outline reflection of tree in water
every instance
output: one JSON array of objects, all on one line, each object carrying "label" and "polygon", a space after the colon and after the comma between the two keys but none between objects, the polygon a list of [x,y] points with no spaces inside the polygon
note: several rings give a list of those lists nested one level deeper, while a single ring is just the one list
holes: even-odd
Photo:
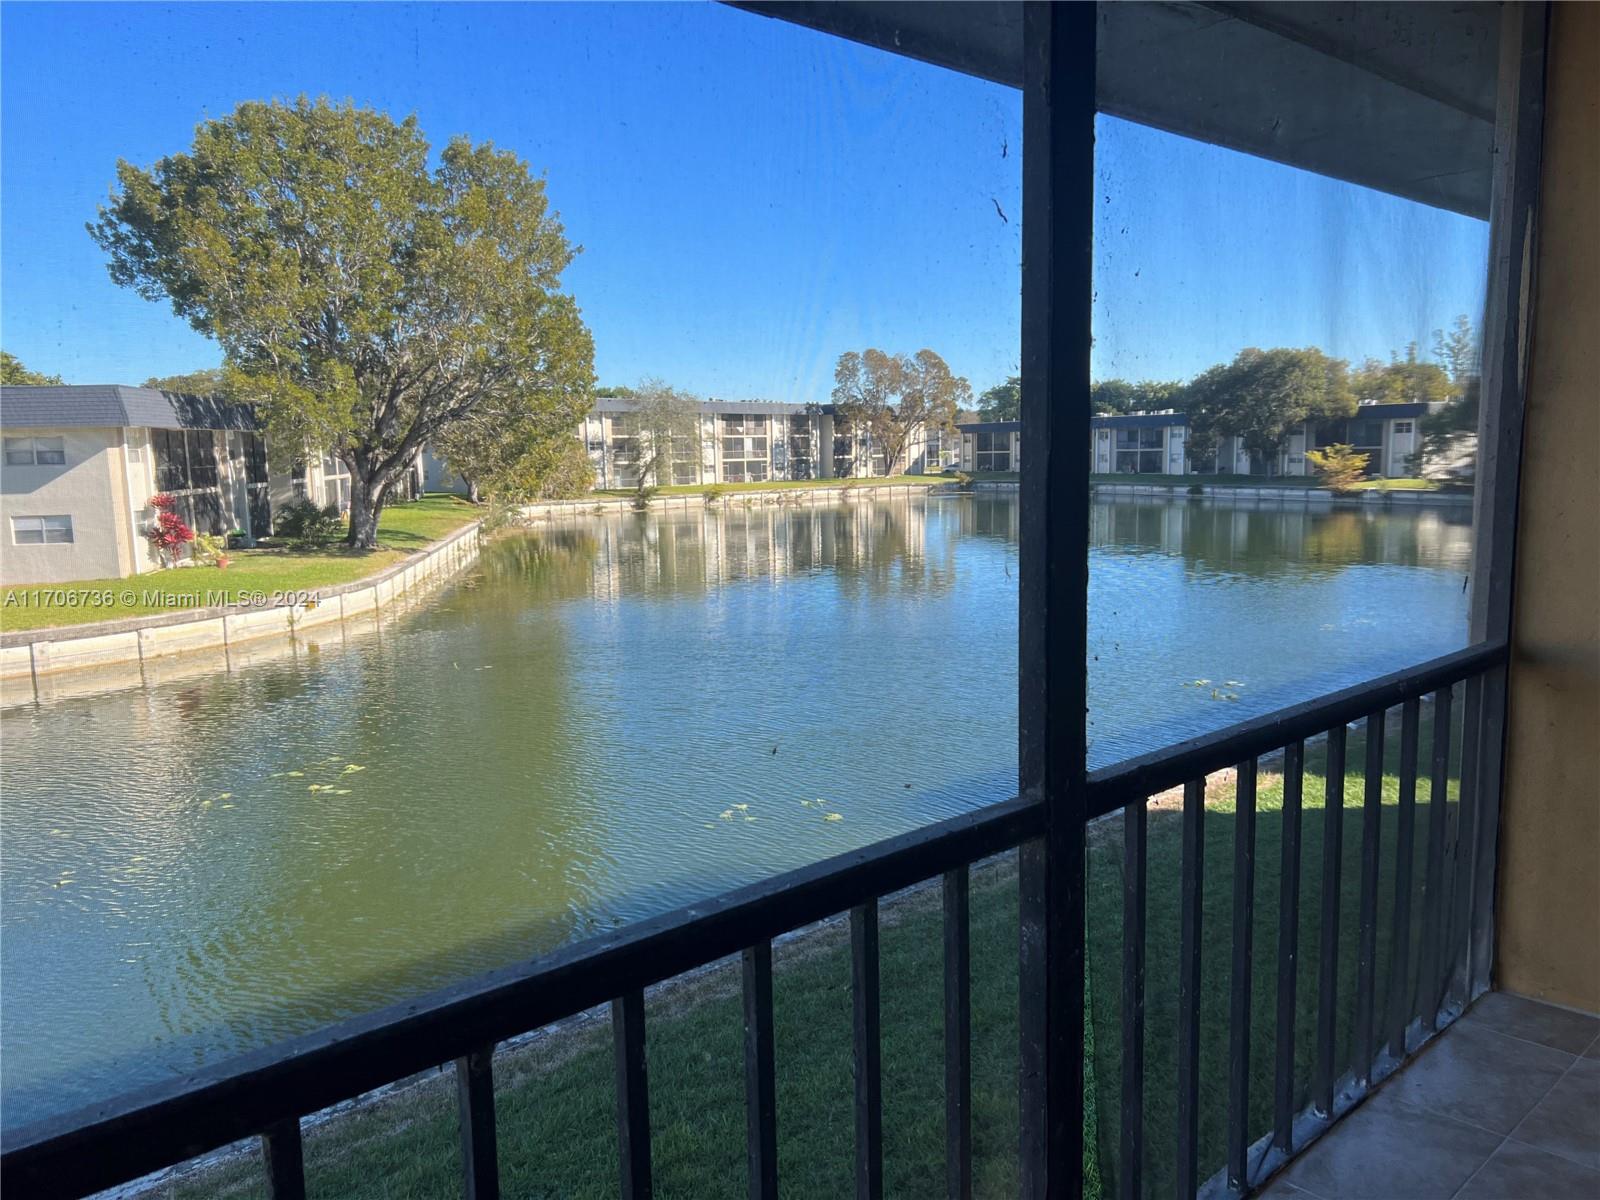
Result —
[{"label": "reflection of tree in water", "polygon": [[1231,507],[1198,503],[1145,502],[1121,500],[1095,503],[1091,519],[1092,548],[1121,555],[1181,556],[1189,570],[1197,575],[1298,579],[1326,578],[1353,565],[1381,565],[1464,568],[1470,556],[1470,518],[1431,510],[1415,512],[1367,512],[1345,509]]},{"label": "reflection of tree in water", "polygon": [[962,536],[992,539],[1012,545],[1018,544],[1020,539],[1020,502],[1014,494],[977,494],[958,508],[959,531]]},{"label": "reflection of tree in water", "polygon": [[[541,529],[504,535],[492,543],[478,572],[486,578],[525,573],[540,597],[570,599],[591,593],[602,598],[671,598],[701,595],[721,585],[831,571],[847,586],[882,595],[897,589],[941,594],[954,585],[955,546],[961,531],[956,521],[930,519],[927,505],[898,497],[829,507],[756,505],[599,516],[577,529]],[[519,597],[513,608],[526,601],[527,583],[520,590],[499,588],[485,590]]]},{"label": "reflection of tree in water", "polygon": [[[827,549],[825,561],[833,567],[843,592],[879,597],[896,592],[946,594],[955,584],[954,549],[958,531],[947,522],[931,522],[925,502],[914,504],[908,499],[891,499],[845,506],[824,512],[823,542]],[[939,544],[930,548],[930,532],[935,535]]]},{"label": "reflection of tree in water", "polygon": [[465,610],[481,609],[487,603],[509,612],[524,612],[528,600],[560,601],[578,599],[589,595],[598,544],[591,531],[564,527],[541,530],[535,536],[512,530],[489,539],[470,575],[460,584],[463,593],[470,596],[472,602],[463,606]]}]

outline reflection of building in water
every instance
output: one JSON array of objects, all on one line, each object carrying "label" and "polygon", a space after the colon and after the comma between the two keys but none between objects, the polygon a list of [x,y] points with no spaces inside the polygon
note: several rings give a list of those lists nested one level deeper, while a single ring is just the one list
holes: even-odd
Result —
[{"label": "reflection of building in water", "polygon": [[[1327,422],[1306,422],[1293,430],[1275,456],[1253,455],[1238,437],[1221,437],[1214,455],[1194,457],[1187,453],[1188,416],[1176,411],[1097,416],[1091,419],[1091,472],[1112,475],[1196,475],[1229,474],[1271,476],[1304,476],[1315,473],[1305,457],[1306,451],[1343,443],[1368,456],[1368,475],[1400,478],[1418,473],[1415,459],[1421,448],[1421,421],[1437,404],[1363,404],[1350,419]],[[960,444],[957,458],[962,471],[1007,472],[1020,470],[1021,423],[1013,422],[967,422],[956,427]]]},{"label": "reflection of building in water", "polygon": [[784,578],[825,569],[868,581],[935,581],[952,568],[955,541],[962,529],[953,508],[941,509],[938,521],[930,521],[930,502],[922,497],[886,497],[835,506],[758,505],[663,511],[645,520],[625,513],[595,518],[592,565],[593,595],[604,600],[643,595],[691,595],[731,584],[752,581],[781,582]]}]

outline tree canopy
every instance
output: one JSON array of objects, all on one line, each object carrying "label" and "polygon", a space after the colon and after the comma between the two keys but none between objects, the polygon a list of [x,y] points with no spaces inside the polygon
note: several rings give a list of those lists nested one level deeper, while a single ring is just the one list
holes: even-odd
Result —
[{"label": "tree canopy", "polygon": [[698,397],[670,386],[658,378],[647,378],[635,388],[621,389],[631,403],[630,411],[613,419],[626,441],[622,455],[630,469],[636,473],[638,494],[643,498],[656,487],[671,481],[671,468],[674,461],[693,460],[698,466],[703,452],[703,438]]},{"label": "tree canopy", "polygon": [[866,432],[875,448],[884,454],[885,473],[892,475],[902,466],[912,435],[917,428],[952,430],[958,408],[971,403],[971,389],[967,379],[954,375],[941,356],[927,348],[909,356],[870,348],[863,352],[848,351],[837,360],[833,398],[837,425],[843,433]]},{"label": "tree canopy", "polygon": [[1129,381],[1119,377],[1093,382],[1090,389],[1092,410],[1096,413],[1123,414],[1135,412],[1154,411],[1175,407],[1179,403],[1184,385],[1177,381]]},{"label": "tree canopy", "polygon": [[176,375],[147,378],[142,386],[163,391],[197,395],[215,395],[225,392],[224,370],[220,367],[200,369]]},{"label": "tree canopy", "polygon": [[1016,421],[1021,419],[1021,385],[1020,376],[1009,376],[1005,382],[990,387],[978,396],[978,412],[981,419],[987,422]]},{"label": "tree canopy", "polygon": [[0,351],[0,384],[12,385],[59,386],[63,383],[62,377],[58,375],[50,375],[27,368],[18,358],[8,352]]},{"label": "tree canopy", "polygon": [[1211,367],[1185,386],[1181,397],[1189,418],[1188,453],[1195,459],[1214,454],[1220,437],[1239,437],[1251,452],[1265,456],[1274,455],[1290,433],[1304,422],[1348,417],[1356,411],[1356,401],[1349,382],[1347,364],[1314,348],[1262,350],[1249,347],[1236,355],[1232,362]]},{"label": "tree canopy", "polygon": [[1393,357],[1387,364],[1370,358],[1351,373],[1350,382],[1358,403],[1442,403],[1449,399],[1453,391],[1450,377],[1440,365],[1419,360],[1414,342],[1408,346],[1405,358]]},{"label": "tree canopy", "polygon": [[386,493],[425,443],[470,421],[518,437],[527,427],[572,426],[588,408],[593,381],[591,338],[573,298],[560,290],[562,274],[577,252],[548,203],[545,181],[513,154],[457,136],[446,144],[430,167],[430,147],[413,116],[397,122],[383,112],[303,97],[292,103],[247,102],[198,128],[191,151],[165,157],[147,170],[119,161],[116,187],[89,231],[108,255],[111,278],[153,300],[168,299],[176,313],[222,348],[228,393],[256,405],[276,436],[336,455],[352,474],[349,544],[370,548]]},{"label": "tree canopy", "polygon": [[[1437,460],[1453,453],[1464,451],[1478,432],[1480,396],[1480,345],[1469,320],[1465,315],[1459,315],[1448,331],[1434,331],[1433,356],[1450,381],[1451,396],[1441,408],[1422,419],[1424,457]],[[1464,454],[1464,467],[1475,472],[1475,453]]]}]

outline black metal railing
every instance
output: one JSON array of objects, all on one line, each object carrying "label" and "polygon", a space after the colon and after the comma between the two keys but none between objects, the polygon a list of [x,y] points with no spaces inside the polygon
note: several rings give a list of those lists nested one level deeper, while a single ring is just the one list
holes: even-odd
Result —
[{"label": "black metal railing", "polygon": [[[1409,919],[1396,921],[1388,995],[1377,993],[1378,807],[1382,803],[1384,713],[1402,705],[1396,908],[1410,902],[1409,841],[1414,836],[1420,704],[1432,695],[1432,800],[1442,797],[1449,758],[1451,688],[1465,682],[1469,723],[1480,678],[1504,663],[1504,646],[1481,646],[1089,775],[1089,818],[1124,813],[1124,914],[1120,1193],[1137,1198],[1146,1137],[1143,1119],[1147,796],[1183,787],[1177,1161],[1178,1191],[1247,1190],[1363,1094],[1478,986],[1481,965],[1471,963],[1473,923],[1486,918],[1488,894],[1468,871],[1465,906],[1444,902],[1443,872],[1464,877],[1454,847],[1468,847],[1478,875],[1487,875],[1464,770],[1459,824],[1447,829],[1445,806],[1430,802],[1420,975],[1408,984]],[[271,1196],[304,1195],[301,1121],[306,1115],[433,1067],[455,1063],[465,1195],[479,1199],[499,1195],[492,1050],[505,1040],[609,1002],[614,1031],[621,1194],[639,1198],[652,1192],[644,989],[730,955],[742,955],[745,1080],[750,1194],[772,1198],[778,1189],[771,940],[786,932],[848,911],[851,952],[857,1194],[878,1197],[884,1184],[880,1055],[878,900],[914,884],[940,878],[943,896],[946,1141],[949,1195],[970,1197],[972,1185],[969,867],[1040,838],[1046,829],[1042,805],[1017,799],[920,829],[635,925],[92,1108],[23,1128],[5,1140],[0,1179],[8,1196],[79,1196],[135,1178],[252,1136],[260,1136]],[[1209,1182],[1199,1179],[1200,983],[1206,774],[1237,765],[1227,1168]],[[1261,1139],[1248,1128],[1250,977],[1257,761],[1283,752],[1284,792],[1274,1120]],[[1296,1113],[1294,1039],[1302,780],[1306,740],[1326,735],[1328,777],[1317,1064],[1310,1110]],[[1333,1041],[1345,727],[1357,719],[1367,722],[1356,1040],[1362,1051],[1353,1077],[1335,1081]]]},{"label": "black metal railing", "polygon": [[[1475,784],[1484,679],[1506,662],[1504,645],[1482,645],[1089,775],[1091,819],[1121,812],[1123,897],[1120,1102],[1115,1192],[1127,1200],[1145,1195],[1146,918],[1149,796],[1181,786],[1176,1094],[1173,1174],[1179,1196],[1247,1194],[1363,1097],[1488,986],[1487,966],[1478,951],[1480,926],[1492,918],[1493,820],[1481,813]],[[1230,984],[1228,1003],[1225,1166],[1207,1179],[1200,1176],[1201,1043],[1201,969],[1207,775],[1235,769]],[[1256,914],[1257,792],[1259,762],[1281,754],[1282,803],[1270,1126],[1257,1130],[1250,1125],[1253,931]],[[1315,1047],[1310,1081],[1296,1076],[1303,799],[1307,742],[1323,743],[1324,797]],[[1365,739],[1352,1066],[1337,1078],[1335,1042],[1339,1015],[1340,902],[1348,733],[1358,723]],[[1387,972],[1379,972],[1379,920],[1387,712],[1400,707],[1396,826]],[[1412,919],[1421,719],[1424,702],[1431,710],[1427,841],[1421,922]],[[1449,802],[1455,688],[1465,693],[1459,800]],[[1310,1104],[1297,1109],[1296,1096],[1309,1081]]]}]

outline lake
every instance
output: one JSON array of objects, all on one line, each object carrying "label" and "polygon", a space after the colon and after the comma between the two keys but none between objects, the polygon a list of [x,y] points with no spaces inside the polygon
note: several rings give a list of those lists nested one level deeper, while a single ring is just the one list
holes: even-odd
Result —
[{"label": "lake", "polygon": [[[1013,494],[864,499],[827,507],[761,505],[592,516],[495,537],[469,572],[427,601],[343,642],[200,679],[11,709],[2,713],[0,909],[0,1096],[6,1128],[78,1106],[673,906],[1013,794],[1015,785],[1018,502]],[[1090,618],[1091,760],[1096,767],[1458,648],[1466,643],[1467,511],[1368,512],[1115,499],[1093,506]]]}]

